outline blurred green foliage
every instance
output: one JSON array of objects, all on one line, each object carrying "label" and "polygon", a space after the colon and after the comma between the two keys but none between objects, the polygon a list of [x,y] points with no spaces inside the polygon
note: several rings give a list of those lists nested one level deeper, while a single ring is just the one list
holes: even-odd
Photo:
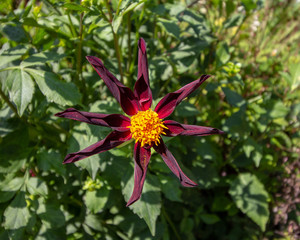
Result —
[{"label": "blurred green foliage", "polygon": [[[0,96],[0,239],[228,239],[296,239],[299,235],[299,196],[300,106],[299,1],[227,0],[200,1],[184,0],[113,0],[59,1],[49,0],[15,1],[8,0],[0,2]],[[121,109],[108,91],[103,82],[85,59],[85,55],[93,55],[102,59],[107,68],[129,87],[134,87],[137,70],[137,41],[142,36],[147,44],[151,82],[154,98],[158,99],[204,74],[214,75],[201,89],[178,107],[171,118],[180,122],[214,127],[226,131],[227,135],[196,138],[183,136],[168,140],[167,145],[189,176],[199,184],[199,188],[183,188],[156,153],[152,156],[141,200],[126,209],[125,205],[133,189],[133,157],[131,144],[85,159],[74,164],[62,165],[63,159],[67,153],[81,149],[103,138],[108,133],[108,129],[58,118],[53,115],[69,106],[86,111],[105,113],[121,113]]]}]

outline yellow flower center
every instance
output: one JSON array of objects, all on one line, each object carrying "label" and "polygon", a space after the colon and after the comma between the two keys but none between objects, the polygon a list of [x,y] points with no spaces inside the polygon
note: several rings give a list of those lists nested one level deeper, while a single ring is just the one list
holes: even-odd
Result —
[{"label": "yellow flower center", "polygon": [[136,143],[141,141],[141,147],[142,147],[147,144],[148,145],[160,143],[160,134],[166,134],[162,131],[165,129],[169,129],[163,124],[163,122],[158,116],[158,114],[150,109],[149,109],[145,111],[139,111],[138,113],[131,117],[131,126],[129,126],[132,136],[135,140]]}]

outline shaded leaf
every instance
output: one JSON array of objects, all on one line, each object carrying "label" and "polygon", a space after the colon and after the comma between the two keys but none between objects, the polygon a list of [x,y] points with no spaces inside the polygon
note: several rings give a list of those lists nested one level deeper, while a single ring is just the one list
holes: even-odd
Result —
[{"label": "shaded leaf", "polygon": [[180,29],[178,25],[173,21],[167,20],[162,18],[158,18],[158,23],[167,33],[168,34],[176,38],[177,39],[181,38],[180,37]]},{"label": "shaded leaf", "polygon": [[108,199],[109,192],[105,187],[101,187],[101,189],[97,189],[93,191],[88,191],[86,192],[84,200],[87,207],[91,212],[96,213],[102,210],[103,210],[104,206],[105,206]]},{"label": "shaded leaf", "polygon": [[261,229],[263,231],[265,231],[266,224],[269,218],[268,199],[268,194],[265,189],[263,185],[256,176],[249,173],[241,173],[232,183],[229,192],[234,201],[239,209],[255,222]]},{"label": "shaded leaf", "polygon": [[64,225],[65,225],[65,217],[62,211],[59,206],[54,204],[55,203],[43,203],[43,202],[42,198],[39,202],[39,207],[37,211],[38,216],[39,216],[43,223],[47,228],[58,228]]}]

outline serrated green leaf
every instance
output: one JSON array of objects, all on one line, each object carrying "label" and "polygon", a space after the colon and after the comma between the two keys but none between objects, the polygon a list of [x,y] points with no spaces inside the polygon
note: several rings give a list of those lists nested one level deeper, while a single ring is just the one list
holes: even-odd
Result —
[{"label": "serrated green leaf", "polygon": [[44,182],[40,179],[36,177],[31,177],[27,182],[26,186],[29,193],[33,195],[41,195],[45,197],[46,197],[48,193],[48,189],[46,183]]},{"label": "serrated green leaf", "polygon": [[54,102],[62,106],[66,106],[67,105],[72,106],[80,103],[81,95],[76,87],[73,83],[67,83],[60,80],[57,75],[51,72],[44,71],[27,68],[23,69],[28,72],[33,77],[41,91],[46,97],[49,102]]},{"label": "serrated green leaf", "polygon": [[22,58],[23,55],[27,52],[28,48],[28,47],[22,45],[18,45],[17,47],[6,49],[8,50],[3,51],[3,52],[0,56],[0,66]]},{"label": "serrated green leaf", "polygon": [[21,62],[21,66],[24,67],[34,66],[38,65],[43,64],[50,61],[52,62],[57,61],[61,59],[66,55],[64,54],[60,54],[56,51],[52,50],[50,51],[46,51],[38,53],[31,55],[27,58]]},{"label": "serrated green leaf", "polygon": [[11,71],[6,82],[6,86],[9,92],[9,96],[12,101],[16,104],[18,112],[19,115],[22,116],[29,103],[31,102],[33,96],[34,90],[34,83],[31,78],[30,75],[21,69],[17,69],[12,71]]},{"label": "serrated green leaf", "polygon": [[268,194],[265,189],[263,185],[256,176],[249,173],[243,173],[238,176],[231,184],[229,192],[234,201],[238,208],[256,223],[260,227],[262,231],[265,231],[266,224],[269,218],[268,199]]},{"label": "serrated green leaf", "polygon": [[101,189],[97,189],[93,191],[88,191],[86,192],[84,200],[87,207],[92,213],[96,213],[102,210],[103,210],[104,207],[108,199],[109,192],[105,187],[101,187]]},{"label": "serrated green leaf", "polygon": [[[132,211],[140,217],[144,219],[148,226],[153,237],[156,231],[156,222],[157,218],[160,214],[161,210],[161,202],[159,182],[156,176],[148,173],[144,185],[142,194],[141,199],[136,202],[129,207]],[[128,201],[132,193],[134,184],[134,180],[133,167],[129,167],[122,180],[122,192],[126,201]]]},{"label": "serrated green leaf", "polygon": [[28,222],[30,217],[30,213],[26,205],[25,197],[25,193],[23,192],[19,192],[11,203],[6,209],[4,213],[5,219],[4,223],[4,227],[7,229],[13,230],[21,228],[26,226]]},{"label": "serrated green leaf", "polygon": [[[73,134],[69,141],[69,144],[68,153],[72,152],[76,152],[85,148],[99,141],[100,141],[100,137],[105,135],[104,134],[100,132],[104,129],[100,127],[96,127],[92,126],[95,130],[92,134],[99,135],[97,137],[91,134],[90,130],[89,129],[90,126],[85,123],[81,123],[80,125],[75,126]],[[97,173],[100,167],[100,159],[101,154],[96,154],[75,163],[75,165],[87,170],[92,178],[95,179]]]}]

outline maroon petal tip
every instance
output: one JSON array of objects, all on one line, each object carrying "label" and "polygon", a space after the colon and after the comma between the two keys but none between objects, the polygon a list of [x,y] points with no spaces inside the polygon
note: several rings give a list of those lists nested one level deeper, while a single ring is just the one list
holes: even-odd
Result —
[{"label": "maroon petal tip", "polygon": [[140,38],[138,42],[138,46],[141,50],[144,55],[146,51],[146,44],[144,39],[142,38]]},{"label": "maroon petal tip", "polygon": [[132,199],[131,199],[127,202],[126,207],[128,207],[134,203],[138,200],[140,199],[140,195],[138,198]]}]

